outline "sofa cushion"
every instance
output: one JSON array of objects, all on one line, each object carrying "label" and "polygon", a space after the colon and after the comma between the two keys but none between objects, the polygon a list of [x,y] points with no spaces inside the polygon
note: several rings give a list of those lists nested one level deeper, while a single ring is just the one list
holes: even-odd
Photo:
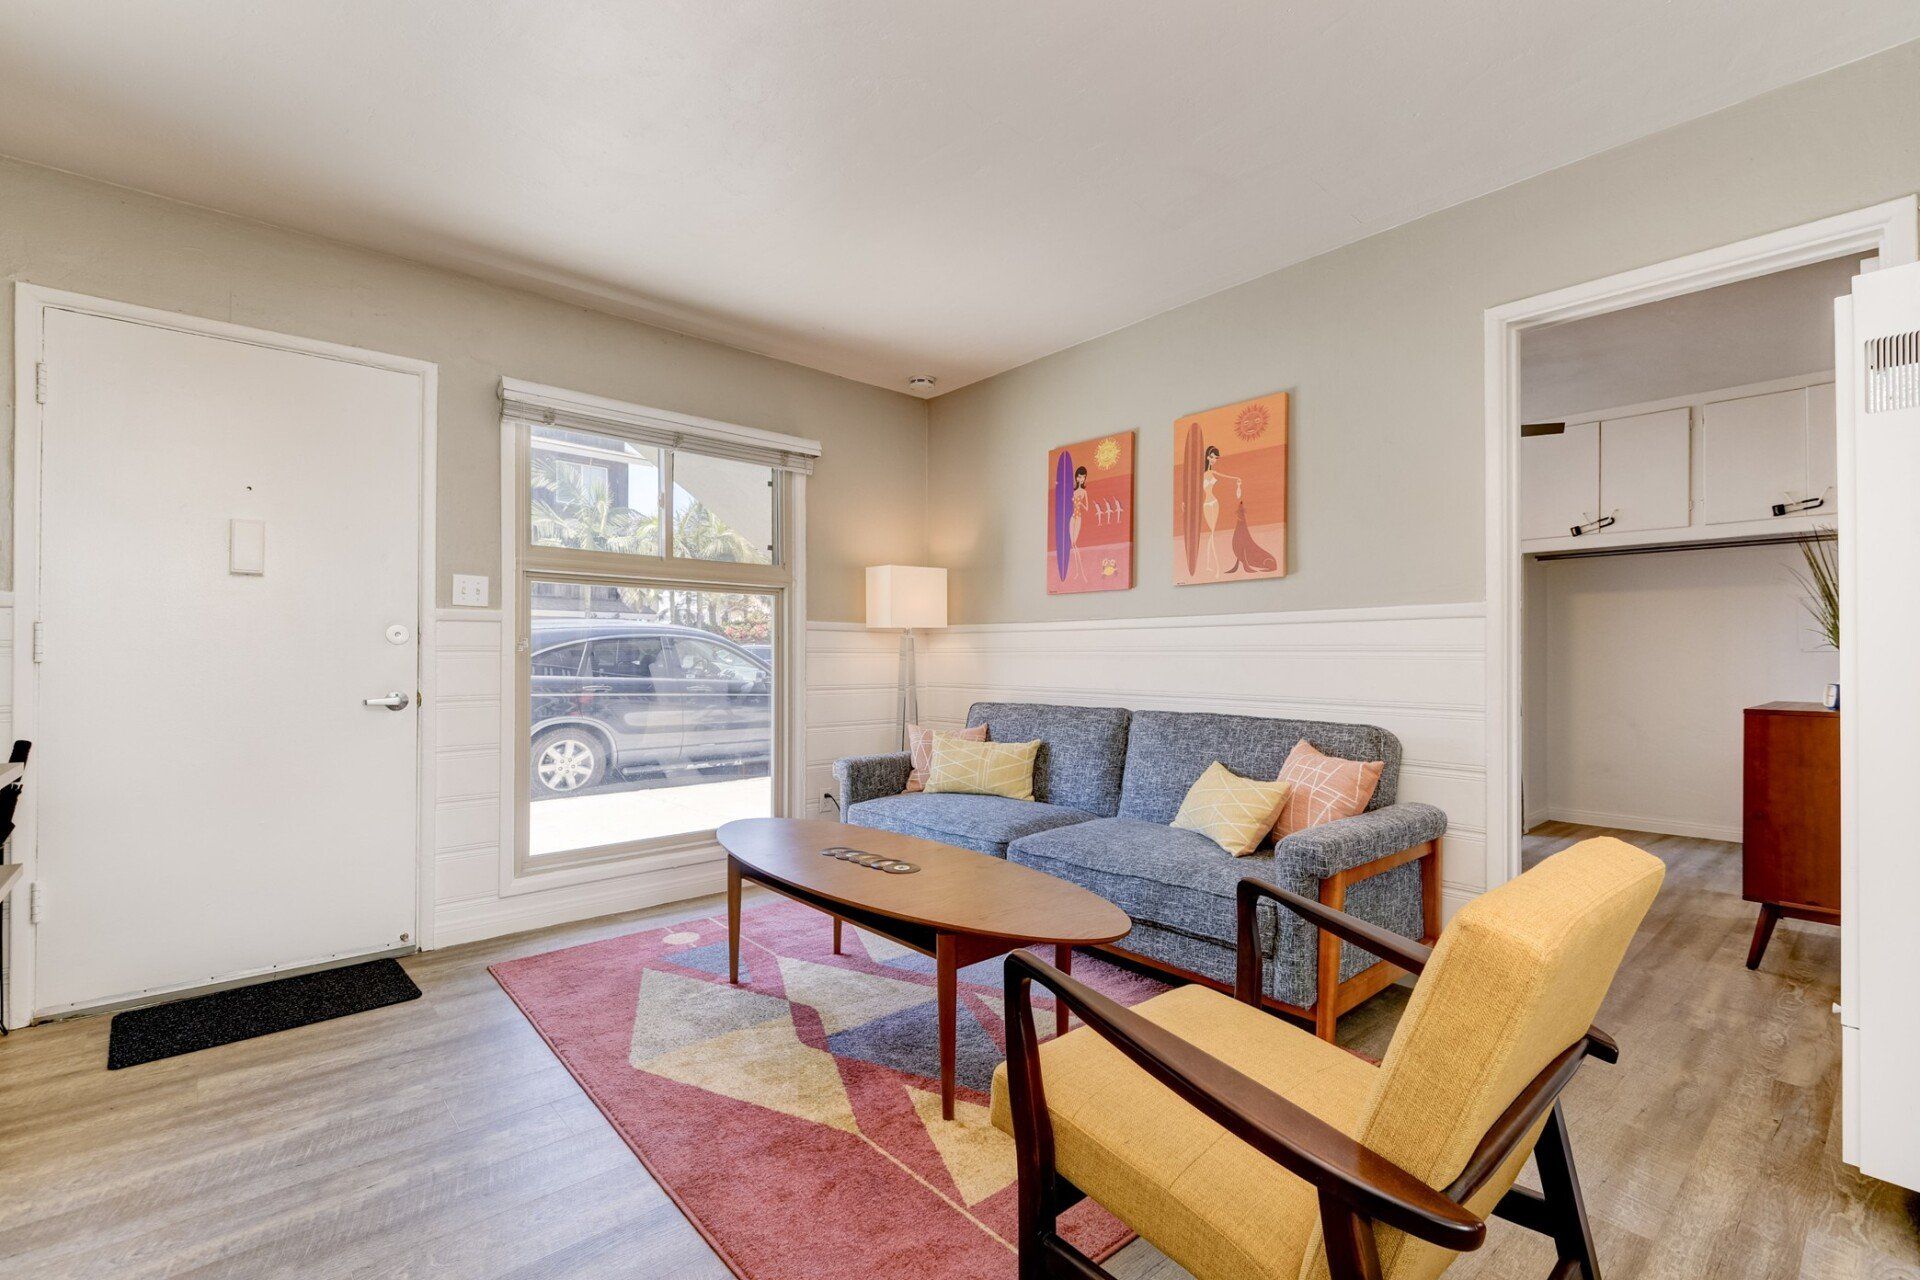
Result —
[{"label": "sofa cushion", "polygon": [[987,724],[990,740],[1002,742],[1042,741],[1033,776],[1035,799],[1100,816],[1112,816],[1117,812],[1126,757],[1130,713],[1124,709],[1019,703],[975,703],[968,713],[968,726]]},{"label": "sofa cushion", "polygon": [[1056,805],[973,794],[918,793],[881,797],[850,806],[844,820],[854,825],[884,829],[1006,857],[1008,843],[1029,834],[1092,820],[1090,814]]},{"label": "sofa cushion", "polygon": [[967,794],[998,796],[1020,801],[1034,801],[1034,762],[1041,744],[1037,741],[1019,742],[969,741],[951,734],[935,739],[923,790],[928,793]]},{"label": "sofa cushion", "polygon": [[1278,809],[1272,832],[1278,840],[1313,827],[1353,817],[1366,811],[1384,765],[1379,761],[1354,761],[1326,755],[1305,739],[1295,744],[1282,770],[1281,780],[1288,787],[1284,804]]},{"label": "sofa cushion", "polygon": [[1170,823],[1189,789],[1209,765],[1217,761],[1243,777],[1276,779],[1294,745],[1304,739],[1329,756],[1352,760],[1384,762],[1378,782],[1367,806],[1370,811],[1394,803],[1401,752],[1397,737],[1377,726],[1189,712],[1135,711],[1128,729],[1124,775],[1117,815],[1155,823]]},{"label": "sofa cushion", "polygon": [[906,727],[911,767],[905,788],[906,793],[923,792],[927,772],[930,768],[934,738],[941,735],[957,736],[969,741],[981,742],[987,739],[988,730],[986,725],[974,726],[959,730],[942,730],[910,724]]},{"label": "sofa cushion", "polygon": [[[1121,907],[1133,919],[1228,947],[1234,946],[1237,932],[1236,897],[1238,880],[1248,875],[1271,879],[1273,859],[1270,854],[1233,858],[1202,833],[1126,818],[1104,818],[1016,838],[1008,851],[1009,860],[1075,882]],[[1262,902],[1259,915],[1262,950],[1270,955],[1275,921],[1271,902]]]}]

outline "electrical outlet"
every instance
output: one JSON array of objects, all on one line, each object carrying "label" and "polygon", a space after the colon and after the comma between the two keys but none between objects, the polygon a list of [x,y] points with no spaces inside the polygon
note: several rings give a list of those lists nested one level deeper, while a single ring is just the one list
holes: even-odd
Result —
[{"label": "electrical outlet", "polygon": [[471,607],[484,607],[488,606],[490,580],[487,576],[455,574],[453,578],[453,601],[455,605]]}]

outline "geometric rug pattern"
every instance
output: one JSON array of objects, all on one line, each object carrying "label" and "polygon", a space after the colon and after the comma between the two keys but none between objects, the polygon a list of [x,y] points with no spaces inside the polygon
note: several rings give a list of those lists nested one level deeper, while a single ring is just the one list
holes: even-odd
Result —
[{"label": "geometric rug pattern", "polygon": [[[727,934],[723,917],[686,922],[493,965],[491,972],[625,1141],[735,1274],[749,1280],[823,1280],[854,1275],[914,1276],[919,1280],[1011,1280],[1017,1270],[1011,1245],[1017,1213],[1013,1142],[986,1120],[992,1074],[1004,1055],[1001,957],[959,973],[956,1119],[941,1118],[933,961],[848,925],[841,956],[832,955],[830,919],[796,903],[778,902],[743,913],[742,984],[726,981]],[[1098,1260],[1132,1238],[1125,1227],[1089,1200],[1062,1215],[1066,1237]],[[1127,1005],[1165,989],[1157,981],[1076,953],[1075,976]],[[1051,1003],[1036,991],[1036,1027],[1046,1036],[1054,1023]]]}]

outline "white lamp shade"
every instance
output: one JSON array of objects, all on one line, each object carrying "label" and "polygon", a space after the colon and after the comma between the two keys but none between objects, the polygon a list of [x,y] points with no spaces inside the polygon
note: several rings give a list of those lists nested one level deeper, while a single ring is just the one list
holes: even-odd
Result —
[{"label": "white lamp shade", "polygon": [[944,568],[900,565],[880,565],[866,568],[866,625],[871,628],[886,629],[937,628],[947,626],[947,572]]}]

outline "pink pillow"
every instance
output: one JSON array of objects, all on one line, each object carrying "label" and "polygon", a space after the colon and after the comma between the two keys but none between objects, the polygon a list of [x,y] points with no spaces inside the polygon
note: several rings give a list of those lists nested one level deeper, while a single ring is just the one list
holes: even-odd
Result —
[{"label": "pink pillow", "polygon": [[980,725],[958,730],[938,730],[910,724],[906,727],[912,768],[904,791],[911,793],[923,791],[927,772],[930,768],[933,741],[937,733],[967,741],[979,742],[987,740],[988,726]]},{"label": "pink pillow", "polygon": [[1363,813],[1377,786],[1385,762],[1358,762],[1327,756],[1304,740],[1296,743],[1279,774],[1279,780],[1292,785],[1274,827],[1276,840],[1305,829]]}]

